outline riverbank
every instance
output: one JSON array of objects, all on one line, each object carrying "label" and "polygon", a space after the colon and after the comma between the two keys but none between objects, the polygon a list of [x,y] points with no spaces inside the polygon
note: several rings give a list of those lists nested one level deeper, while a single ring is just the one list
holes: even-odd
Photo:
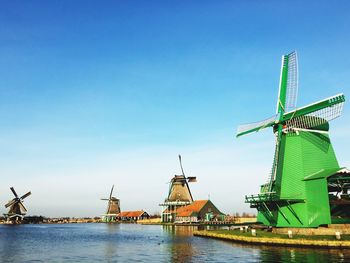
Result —
[{"label": "riverbank", "polygon": [[266,245],[294,246],[301,247],[314,247],[337,248],[350,248],[350,235],[342,235],[341,240],[337,240],[335,236],[324,235],[320,236],[311,236],[301,235],[293,236],[293,238],[289,238],[288,235],[278,234],[273,233],[260,230],[256,230],[256,236],[252,236],[252,232],[241,232],[238,230],[204,230],[202,231],[194,231],[192,235],[197,236],[225,240],[234,242],[243,243]]}]

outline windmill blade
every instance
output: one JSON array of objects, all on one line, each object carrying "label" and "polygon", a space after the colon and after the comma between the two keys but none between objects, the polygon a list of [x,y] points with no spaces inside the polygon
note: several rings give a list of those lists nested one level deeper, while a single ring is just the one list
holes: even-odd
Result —
[{"label": "windmill blade", "polygon": [[20,202],[18,204],[22,213],[23,210],[25,214],[27,212],[27,210],[23,204],[24,203]]},{"label": "windmill blade", "polygon": [[107,208],[107,210],[106,214],[109,214],[110,209],[111,205],[111,201],[109,200]]},{"label": "windmill blade", "polygon": [[275,149],[271,171],[267,182],[265,185],[266,186],[264,190],[265,190],[265,192],[269,193],[272,191],[272,187],[274,182],[276,178],[277,172],[277,168],[279,160],[278,161],[279,157],[280,143],[281,137],[277,134],[276,133],[275,144]]},{"label": "windmill blade", "polygon": [[297,99],[298,91],[298,62],[296,50],[288,55],[288,71],[287,75],[286,92],[285,112],[291,111],[292,110],[296,108]]},{"label": "windmill blade", "polygon": [[265,120],[253,123],[247,124],[245,124],[238,126],[236,137],[240,137],[240,136],[248,134],[254,132],[256,132],[267,127],[273,126],[276,122],[277,119],[277,115],[275,115]]},{"label": "windmill blade", "polygon": [[179,153],[179,160],[182,173],[182,175],[186,176],[185,175],[184,170],[183,169],[181,156]]},{"label": "windmill blade", "polygon": [[185,182],[187,180],[185,176],[184,178],[184,176],[180,175],[181,177],[176,178],[172,181],[175,182]]},{"label": "windmill blade", "polygon": [[187,177],[189,183],[190,182],[197,182],[196,177],[192,177],[194,176],[190,177]]},{"label": "windmill blade", "polygon": [[109,201],[110,199],[105,198],[101,198],[100,200]]},{"label": "windmill blade", "polygon": [[289,54],[282,56],[281,70],[280,77],[279,92],[278,96],[276,113],[283,113],[293,109],[296,107],[296,103],[298,88],[298,70],[297,55],[295,51],[294,51]]},{"label": "windmill blade", "polygon": [[16,192],[13,187],[10,187],[11,191],[12,191],[16,198],[18,198],[18,196]]},{"label": "windmill blade", "polygon": [[31,196],[31,192],[30,191],[19,198],[22,200],[29,196],[30,194]]},{"label": "windmill blade", "polygon": [[343,106],[345,101],[345,97],[342,93],[334,96],[312,104],[306,106],[287,113],[283,115],[283,120],[286,123],[287,129],[294,128],[306,129],[311,128],[319,127],[326,124],[330,121],[340,116],[342,112]]},{"label": "windmill blade", "polygon": [[112,185],[112,188],[110,194],[109,199],[111,199],[114,187],[114,185]]},{"label": "windmill blade", "polygon": [[7,208],[11,206],[17,202],[17,201],[18,200],[14,199],[10,201],[5,205],[5,208]]}]

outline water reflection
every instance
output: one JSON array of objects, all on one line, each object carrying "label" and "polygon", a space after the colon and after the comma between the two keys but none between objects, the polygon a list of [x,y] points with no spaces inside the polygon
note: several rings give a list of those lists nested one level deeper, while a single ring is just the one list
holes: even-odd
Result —
[{"label": "water reflection", "polygon": [[191,238],[193,231],[199,229],[195,226],[163,226],[163,230],[169,234],[170,239],[167,247],[167,251],[170,257],[170,261],[175,263],[182,262],[192,262],[193,257],[196,253],[196,249],[193,247]]},{"label": "water reflection", "polygon": [[242,248],[248,248],[257,249],[259,252],[258,257],[260,262],[274,262],[287,263],[291,262],[302,263],[313,263],[346,262],[350,262],[350,251],[345,249],[335,249],[313,248],[299,248],[276,246],[268,246],[248,245],[244,244],[232,243],[233,249]]},{"label": "water reflection", "polygon": [[109,224],[104,224],[106,227],[108,235],[109,234],[115,234],[120,228],[120,224],[116,223],[111,223]]},{"label": "water reflection", "polygon": [[291,248],[283,248],[269,247],[261,248],[260,258],[264,262],[309,262],[327,263],[325,262],[350,262],[350,253],[345,250],[319,249]]},{"label": "water reflection", "polygon": [[204,228],[199,229],[199,226],[176,226],[164,225],[162,226],[164,231],[174,236],[185,236],[187,237],[192,236],[193,232],[194,231],[203,229]]},{"label": "water reflection", "polygon": [[[116,242],[111,242],[111,240],[108,241],[110,242],[106,242],[105,253],[105,255],[108,260],[112,259],[116,254],[117,256],[118,248],[118,243]],[[106,231],[109,237],[113,237],[118,231],[120,227],[119,224],[112,223],[110,224],[105,224],[106,226]]]}]

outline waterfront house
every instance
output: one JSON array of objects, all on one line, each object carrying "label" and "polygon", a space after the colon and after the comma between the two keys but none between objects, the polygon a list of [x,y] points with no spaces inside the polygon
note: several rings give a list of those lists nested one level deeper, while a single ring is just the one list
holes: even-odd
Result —
[{"label": "waterfront house", "polygon": [[209,200],[196,200],[190,204],[179,208],[176,212],[175,223],[194,223],[214,221],[223,221],[225,216],[224,214],[219,211],[213,203]]},{"label": "waterfront house", "polygon": [[118,214],[117,217],[118,220],[123,221],[135,222],[139,220],[148,219],[150,217],[148,213],[142,210],[138,210],[140,211],[125,211]]}]

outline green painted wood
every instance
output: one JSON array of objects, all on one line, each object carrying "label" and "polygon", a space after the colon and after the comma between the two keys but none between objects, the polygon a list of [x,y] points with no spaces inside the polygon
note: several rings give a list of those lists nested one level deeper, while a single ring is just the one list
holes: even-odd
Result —
[{"label": "green painted wood", "polygon": [[[345,96],[341,94],[309,105],[285,114],[286,93],[288,72],[288,55],[284,55],[282,61],[281,76],[277,108],[277,117],[275,122],[270,121],[246,131],[238,136],[256,131],[266,127],[272,127],[277,139],[275,158],[271,180],[267,184],[262,186],[260,194],[252,196],[246,196],[246,202],[258,210],[258,220],[267,226],[286,227],[315,227],[332,223],[331,210],[343,215],[350,207],[330,206],[327,179],[336,173],[340,168],[328,134],[329,124],[325,119],[317,128],[322,132],[304,129],[284,131],[287,121],[297,117],[304,116],[306,121],[313,121],[312,118],[320,118],[307,115],[312,113],[345,102]],[[343,223],[344,220],[337,220]]]},{"label": "green painted wood", "polygon": [[287,85],[288,69],[289,55],[285,55],[282,57],[281,76],[279,90],[278,100],[277,105],[277,113],[281,113],[281,117],[285,111],[286,101]]}]

